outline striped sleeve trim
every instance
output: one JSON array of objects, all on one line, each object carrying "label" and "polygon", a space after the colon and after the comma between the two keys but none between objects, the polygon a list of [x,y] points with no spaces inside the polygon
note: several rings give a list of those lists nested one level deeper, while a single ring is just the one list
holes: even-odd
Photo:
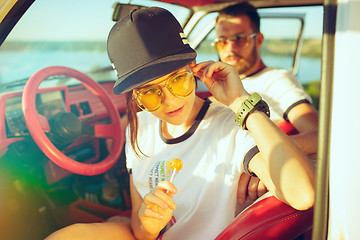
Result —
[{"label": "striped sleeve trim", "polygon": [[306,99],[302,99],[304,100],[300,100],[296,102],[289,106],[283,115],[284,120],[288,122],[290,122],[288,118],[288,114],[292,108],[293,109],[296,106],[303,103],[307,103],[310,104],[310,101]]},{"label": "striped sleeve trim", "polygon": [[255,146],[249,150],[245,156],[243,161],[243,165],[244,171],[248,174],[252,176],[255,176],[256,178],[256,174],[255,174],[251,172],[250,172],[248,167],[249,163],[254,156],[258,153],[259,153],[259,150],[257,146]]}]

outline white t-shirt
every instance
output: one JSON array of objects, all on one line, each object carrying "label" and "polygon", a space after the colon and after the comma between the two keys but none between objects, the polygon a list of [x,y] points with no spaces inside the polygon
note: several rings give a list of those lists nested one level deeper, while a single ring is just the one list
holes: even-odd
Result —
[{"label": "white t-shirt", "polygon": [[[177,174],[173,181],[179,192],[172,197],[177,206],[173,213],[173,217],[167,227],[165,233],[158,239],[193,239],[200,240],[213,239],[228,225],[234,220],[235,216],[237,186],[240,174],[243,170],[242,163],[244,157],[250,149],[254,147],[255,143],[250,133],[241,129],[235,122],[235,114],[227,107],[211,104],[207,112],[205,103],[192,128],[183,136],[166,143],[160,132],[160,120],[150,113],[144,112],[138,113],[139,123],[139,129],[138,136],[140,149],[151,158],[137,159],[129,143],[126,146],[127,168],[131,170],[135,186],[142,197],[151,191],[159,181],[169,180],[172,172],[170,165],[171,160],[177,158],[183,161],[183,167]],[[205,116],[202,118],[201,114],[206,112]]]},{"label": "white t-shirt", "polygon": [[281,69],[270,68],[268,67],[255,74],[245,78],[241,80],[245,89],[251,94],[255,92],[259,93],[265,101],[266,101],[270,108],[270,118],[276,122],[284,119],[287,120],[287,115],[290,110],[297,105],[304,102],[311,103],[311,99],[309,95],[305,92],[302,85],[293,74],[285,70]]}]

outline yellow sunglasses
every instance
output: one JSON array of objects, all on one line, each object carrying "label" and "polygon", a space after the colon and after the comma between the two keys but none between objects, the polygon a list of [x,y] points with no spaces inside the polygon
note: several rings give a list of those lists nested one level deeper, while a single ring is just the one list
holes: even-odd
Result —
[{"label": "yellow sunglasses", "polygon": [[161,106],[163,99],[162,89],[165,87],[176,97],[185,97],[191,94],[195,87],[195,79],[192,73],[188,72],[182,72],[173,76],[166,81],[165,85],[161,87],[157,85],[139,91],[135,98],[138,106],[143,110],[151,112],[157,110]]}]

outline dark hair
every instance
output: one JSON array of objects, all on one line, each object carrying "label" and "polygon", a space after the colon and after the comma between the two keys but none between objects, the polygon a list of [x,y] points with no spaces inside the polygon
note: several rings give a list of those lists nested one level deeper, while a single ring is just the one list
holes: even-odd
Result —
[{"label": "dark hair", "polygon": [[219,11],[219,14],[216,20],[217,23],[220,17],[221,18],[226,18],[237,17],[243,15],[245,15],[249,17],[252,27],[255,32],[260,32],[260,18],[256,8],[254,6],[247,2],[243,2],[238,4],[229,6]]},{"label": "dark hair", "polygon": [[138,109],[137,105],[133,99],[133,90],[129,91],[131,92],[126,93],[127,103],[127,114],[130,130],[130,141],[132,148],[134,151],[137,157],[141,158],[141,155],[147,157],[147,155],[142,152],[139,147],[137,135],[138,131],[138,122],[137,113],[139,109]]}]

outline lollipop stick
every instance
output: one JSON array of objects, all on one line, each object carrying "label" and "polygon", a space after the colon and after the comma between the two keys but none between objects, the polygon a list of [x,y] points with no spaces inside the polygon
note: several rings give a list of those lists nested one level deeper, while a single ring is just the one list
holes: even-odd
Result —
[{"label": "lollipop stick", "polygon": [[175,175],[176,169],[177,168],[175,168],[172,173],[172,175],[170,180],[171,184],[173,180]]}]

